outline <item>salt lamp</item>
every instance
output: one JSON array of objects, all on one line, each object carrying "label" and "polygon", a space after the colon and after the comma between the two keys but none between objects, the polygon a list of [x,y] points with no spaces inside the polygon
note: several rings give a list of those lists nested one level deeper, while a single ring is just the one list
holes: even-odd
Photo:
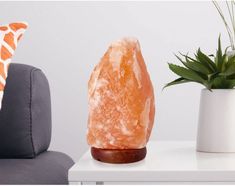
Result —
[{"label": "salt lamp", "polygon": [[88,143],[91,147],[91,153],[94,159],[104,162],[111,163],[129,163],[138,161],[144,159],[146,155],[146,145],[149,139],[152,128],[153,127],[155,111],[153,87],[141,52],[138,40],[134,38],[124,38],[112,43],[92,73],[88,85],[88,94],[89,109],[88,128],[87,139]]}]

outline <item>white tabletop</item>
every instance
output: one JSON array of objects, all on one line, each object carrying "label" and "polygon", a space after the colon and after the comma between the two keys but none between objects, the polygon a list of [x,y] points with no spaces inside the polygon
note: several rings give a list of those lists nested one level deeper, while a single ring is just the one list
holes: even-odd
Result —
[{"label": "white tabletop", "polygon": [[87,182],[92,181],[96,182],[100,181],[105,182],[178,182],[191,182],[195,181],[202,182],[235,182],[235,153],[206,153],[196,152],[195,147],[195,142],[189,141],[150,141],[147,146],[147,155],[145,159],[139,162],[128,164],[110,164],[99,162],[93,159],[90,154],[90,151],[86,152],[83,156],[69,171],[69,182]]}]

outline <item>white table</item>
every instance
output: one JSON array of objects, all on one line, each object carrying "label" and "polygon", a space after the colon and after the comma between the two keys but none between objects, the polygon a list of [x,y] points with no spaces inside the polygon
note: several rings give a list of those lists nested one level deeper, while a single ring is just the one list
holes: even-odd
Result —
[{"label": "white table", "polygon": [[139,162],[128,164],[111,164],[103,163],[93,160],[88,150],[83,156],[69,171],[69,183],[72,184],[143,184],[151,184],[178,183],[182,184],[198,183],[206,184],[213,183],[219,183],[224,184],[231,183],[235,184],[235,153],[206,153],[196,152],[195,147],[195,142],[189,141],[150,141],[147,146],[147,155],[145,159]]}]

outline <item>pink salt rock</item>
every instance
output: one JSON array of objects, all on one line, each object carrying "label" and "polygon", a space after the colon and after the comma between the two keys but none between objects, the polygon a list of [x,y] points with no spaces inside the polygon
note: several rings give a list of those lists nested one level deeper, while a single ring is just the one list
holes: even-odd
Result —
[{"label": "pink salt rock", "polygon": [[153,125],[155,112],[154,97],[153,87],[142,55],[140,50],[140,46],[138,40],[133,38],[125,38],[112,43],[92,73],[88,84],[89,94],[89,108],[88,131],[87,138],[88,144],[95,148],[108,149],[140,149],[146,146],[147,141],[148,142]]}]

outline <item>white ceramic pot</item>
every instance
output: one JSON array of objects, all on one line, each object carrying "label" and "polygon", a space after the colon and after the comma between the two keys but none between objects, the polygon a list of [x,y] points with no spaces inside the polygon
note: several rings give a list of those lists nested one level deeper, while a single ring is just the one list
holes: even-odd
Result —
[{"label": "white ceramic pot", "polygon": [[212,92],[206,89],[202,89],[201,95],[198,126],[197,147],[197,151],[208,152],[235,152],[235,89],[213,89]]}]

